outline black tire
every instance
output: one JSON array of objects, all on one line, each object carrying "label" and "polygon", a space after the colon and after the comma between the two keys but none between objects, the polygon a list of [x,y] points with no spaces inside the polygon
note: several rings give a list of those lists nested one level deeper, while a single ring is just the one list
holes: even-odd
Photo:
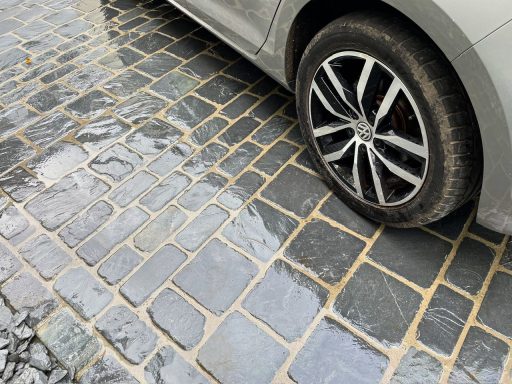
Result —
[{"label": "black tire", "polygon": [[[352,208],[371,219],[397,227],[412,227],[426,224],[440,219],[462,205],[474,196],[480,186],[482,167],[480,136],[467,95],[450,63],[435,45],[409,22],[397,16],[379,12],[358,12],[343,16],[328,25],[315,36],[306,49],[299,67],[296,85],[298,114],[302,132],[313,160],[323,177],[341,199]],[[408,202],[395,206],[381,206],[358,200],[350,190],[333,175],[333,171],[324,159],[317,145],[310,122],[309,92],[317,69],[329,56],[342,51],[358,51],[376,58],[398,75],[416,102],[424,122],[429,145],[430,164],[420,191]]]}]

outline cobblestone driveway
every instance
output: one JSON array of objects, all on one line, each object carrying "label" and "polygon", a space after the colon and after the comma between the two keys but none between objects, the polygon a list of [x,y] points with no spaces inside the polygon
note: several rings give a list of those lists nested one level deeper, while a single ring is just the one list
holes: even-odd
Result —
[{"label": "cobblestone driveway", "polygon": [[76,370],[79,383],[207,383],[274,383],[438,382],[510,382],[512,333],[512,254],[506,238],[475,225],[473,205],[466,206],[443,222],[418,230],[394,230],[374,224],[350,211],[329,192],[312,168],[297,127],[292,96],[225,45],[163,1],[108,0],[3,0],[0,4],[0,204],[0,292],[15,310],[27,309],[41,339],[66,367]]}]

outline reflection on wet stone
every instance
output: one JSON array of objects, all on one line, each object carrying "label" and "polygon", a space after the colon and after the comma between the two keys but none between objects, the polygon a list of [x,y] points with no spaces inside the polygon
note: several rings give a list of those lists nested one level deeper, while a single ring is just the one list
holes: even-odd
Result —
[{"label": "reflection on wet stone", "polygon": [[237,150],[222,162],[219,166],[220,169],[230,176],[236,176],[246,168],[262,151],[262,149],[253,143],[248,142],[242,144]]},{"label": "reflection on wet stone", "polygon": [[28,109],[23,106],[19,105],[12,108],[7,108],[0,111],[0,137],[5,137],[12,133],[13,133],[27,125],[39,116],[38,114]]},{"label": "reflection on wet stone", "polygon": [[188,36],[177,41],[168,47],[167,46],[166,50],[174,55],[184,59],[190,59],[200,53],[208,47],[208,43],[201,40],[196,39],[190,36]]},{"label": "reflection on wet stone", "polygon": [[227,182],[227,179],[214,173],[209,173],[201,179],[188,190],[178,199],[178,203],[185,208],[192,211],[196,211],[208,201],[214,197],[224,186]]},{"label": "reflection on wet stone", "polygon": [[172,56],[162,52],[159,52],[146,58],[134,67],[135,68],[151,76],[158,78],[162,77],[167,74],[173,69],[177,67],[181,62],[181,61]]},{"label": "reflection on wet stone", "polygon": [[293,145],[283,141],[279,141],[269,149],[266,152],[254,165],[257,169],[271,176],[275,174],[283,165],[287,161],[297,152],[298,148]]},{"label": "reflection on wet stone", "polygon": [[24,169],[22,168],[15,168],[14,170],[0,177],[0,188],[14,200],[19,203],[32,195],[44,189],[44,184]]},{"label": "reflection on wet stone", "polygon": [[259,100],[256,97],[248,94],[242,94],[221,110],[219,113],[231,119],[234,119],[240,116]]},{"label": "reflection on wet stone", "polygon": [[130,96],[136,92],[141,88],[147,85],[151,82],[151,79],[133,70],[128,70],[104,84],[103,87],[106,90],[120,97],[125,98]]},{"label": "reflection on wet stone", "polygon": [[241,207],[263,184],[265,180],[259,175],[253,172],[247,172],[242,175],[236,182],[228,187],[223,193],[219,195],[217,199],[221,204],[230,209],[236,209]]},{"label": "reflection on wet stone", "polygon": [[280,116],[274,116],[266,123],[252,135],[253,140],[263,145],[269,145],[285,132],[293,123],[289,120]]},{"label": "reflection on wet stone", "polygon": [[394,373],[390,383],[395,384],[417,383],[420,384],[438,384],[442,371],[442,364],[433,357],[424,352],[411,347],[401,361],[398,367]]},{"label": "reflection on wet stone", "polygon": [[130,130],[130,126],[110,116],[105,116],[99,118],[84,126],[79,130],[75,136],[76,140],[84,144],[85,146],[95,150],[98,150],[113,142],[118,138]]},{"label": "reflection on wet stone", "polygon": [[239,143],[249,135],[259,126],[259,122],[249,117],[244,117],[239,120],[230,126],[218,139],[230,147]]},{"label": "reflection on wet stone", "polygon": [[180,173],[173,173],[161,182],[140,200],[141,204],[154,212],[159,210],[185,189],[191,182],[190,178]]},{"label": "reflection on wet stone", "polygon": [[219,75],[197,89],[196,92],[199,95],[209,100],[219,104],[225,104],[228,102],[244,90],[247,86],[244,84],[233,79],[229,78],[225,76]]},{"label": "reflection on wet stone", "polygon": [[11,137],[1,142],[0,143],[0,174],[8,170],[12,167],[25,160],[35,154],[35,150],[16,137]]},{"label": "reflection on wet stone", "polygon": [[205,147],[197,154],[189,160],[183,165],[183,170],[191,175],[198,176],[205,173],[209,169],[228,152],[227,148],[219,144],[215,143],[211,143]]},{"label": "reflection on wet stone", "polygon": [[150,188],[153,183],[157,181],[157,178],[150,174],[144,171],[141,171],[132,178],[127,181],[112,192],[109,196],[110,199],[122,207],[126,206],[144,192]]},{"label": "reflection on wet stone", "polygon": [[226,62],[205,54],[201,54],[187,63],[181,67],[181,71],[196,78],[203,80],[208,78],[212,76],[217,73],[224,68],[227,64]]},{"label": "reflection on wet stone", "polygon": [[178,102],[167,111],[166,116],[169,121],[176,124],[180,127],[187,129],[192,129],[215,111],[215,107],[193,96],[188,96]]},{"label": "reflection on wet stone", "polygon": [[131,43],[131,46],[147,54],[151,54],[165,47],[173,42],[173,39],[159,33],[149,33],[145,34],[140,38]]},{"label": "reflection on wet stone", "polygon": [[27,167],[36,173],[44,177],[51,179],[57,179],[63,176],[69,171],[88,159],[88,153],[80,146],[67,142],[60,142],[51,146],[39,155],[33,158],[28,162]]},{"label": "reflection on wet stone", "polygon": [[126,143],[131,147],[135,149],[139,152],[145,155],[152,155],[157,154],[176,142],[183,134],[181,131],[169,124],[156,118],[151,120],[130,134],[126,139]]},{"label": "reflection on wet stone", "polygon": [[67,105],[66,109],[72,114],[76,117],[82,119],[90,119],[96,117],[100,115],[109,108],[115,105],[116,101],[105,93],[99,90],[95,90],[79,98],[73,102]]},{"label": "reflection on wet stone", "polygon": [[30,105],[42,112],[47,112],[51,110],[56,107],[68,102],[78,95],[77,93],[60,84],[56,84],[30,97],[27,102]]},{"label": "reflection on wet stone", "polygon": [[108,71],[96,65],[92,64],[83,68],[67,79],[67,83],[71,85],[75,88],[84,91],[93,87],[100,84],[111,76],[113,75]]},{"label": "reflection on wet stone", "polygon": [[203,145],[228,125],[227,121],[223,119],[218,117],[214,117],[201,125],[195,129],[190,137],[191,142],[197,145]]},{"label": "reflection on wet stone", "polygon": [[120,117],[134,124],[139,124],[150,118],[166,106],[166,102],[156,97],[146,93],[141,92],[117,106],[113,111]]},{"label": "reflection on wet stone", "polygon": [[99,60],[99,64],[103,65],[114,70],[120,70],[130,66],[134,64],[143,59],[143,55],[127,47],[123,47],[114,52],[110,53]]},{"label": "reflection on wet stone", "polygon": [[100,174],[106,175],[115,181],[121,181],[131,173],[139,166],[142,164],[143,160],[137,153],[131,151],[125,147],[119,144],[116,144],[92,160],[89,166],[94,170]]},{"label": "reflection on wet stone", "polygon": [[152,85],[151,85],[150,89],[154,92],[163,97],[171,101],[175,101],[193,89],[199,82],[193,79],[178,72],[170,72],[163,77]]},{"label": "reflection on wet stone", "polygon": [[77,69],[77,66],[73,64],[67,64],[58,68],[44,76],[40,79],[43,83],[48,84],[49,84],[67,75]]},{"label": "reflection on wet stone", "polygon": [[79,124],[61,112],[59,111],[45,117],[25,129],[24,133],[26,137],[36,144],[44,148],[54,141],[66,135],[79,126]]}]

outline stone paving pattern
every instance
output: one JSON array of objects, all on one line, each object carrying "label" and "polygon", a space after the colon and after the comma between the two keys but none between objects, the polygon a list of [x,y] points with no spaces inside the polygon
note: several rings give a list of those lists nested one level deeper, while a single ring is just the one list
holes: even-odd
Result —
[{"label": "stone paving pattern", "polygon": [[474,203],[468,204],[446,219],[421,229],[399,230],[381,226],[353,213],[328,190],[311,165],[297,126],[293,96],[224,44],[163,0],[3,0],[0,5],[0,293],[14,310],[30,312],[27,319],[45,345],[83,383],[336,383],[381,382],[403,383],[468,382],[481,383],[510,382],[512,334],[512,248],[507,237],[488,231],[474,222]]}]

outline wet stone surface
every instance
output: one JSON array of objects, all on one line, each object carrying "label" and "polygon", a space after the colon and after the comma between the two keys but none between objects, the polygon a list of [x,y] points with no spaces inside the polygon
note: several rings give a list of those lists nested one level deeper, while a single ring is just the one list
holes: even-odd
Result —
[{"label": "wet stone surface", "polygon": [[97,157],[90,163],[90,167],[98,173],[108,176],[114,181],[121,181],[134,171],[134,169],[142,163],[142,159],[138,154],[119,144],[116,144],[108,149]]},{"label": "wet stone surface", "polygon": [[442,364],[433,357],[424,352],[418,350],[412,347],[407,352],[400,362],[400,363],[391,380],[391,384],[419,383],[430,384],[434,384],[438,383],[442,372]]},{"label": "wet stone surface", "polygon": [[182,136],[182,132],[171,125],[159,119],[153,119],[129,135],[126,139],[126,143],[132,148],[145,155],[155,155],[161,152],[175,142]]}]

